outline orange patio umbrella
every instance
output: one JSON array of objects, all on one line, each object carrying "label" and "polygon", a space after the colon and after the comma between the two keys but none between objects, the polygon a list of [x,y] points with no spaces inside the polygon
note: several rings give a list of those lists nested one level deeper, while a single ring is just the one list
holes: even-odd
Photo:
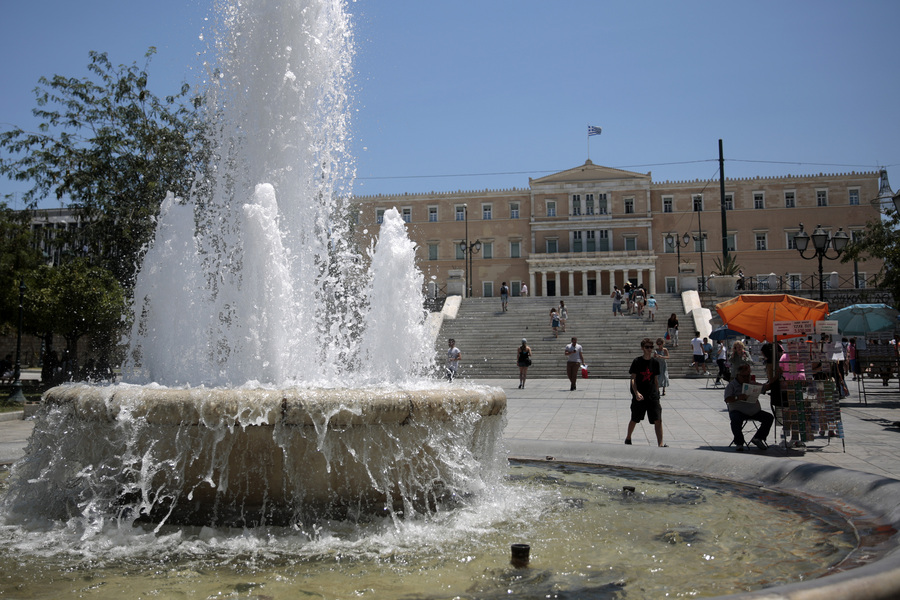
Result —
[{"label": "orange patio umbrella", "polygon": [[728,328],[761,341],[773,339],[773,323],[777,321],[800,321],[804,320],[817,321],[824,319],[829,312],[827,303],[784,294],[743,294],[716,305],[716,311]]}]

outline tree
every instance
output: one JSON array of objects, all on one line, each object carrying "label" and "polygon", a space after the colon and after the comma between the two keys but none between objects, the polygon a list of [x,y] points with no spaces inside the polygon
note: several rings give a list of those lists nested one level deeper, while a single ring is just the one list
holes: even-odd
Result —
[{"label": "tree", "polygon": [[900,230],[900,214],[892,208],[887,208],[885,217],[869,221],[861,236],[850,242],[842,255],[841,262],[857,261],[864,262],[869,258],[882,259],[883,263],[880,271],[876,274],[874,284],[879,287],[891,291],[893,295],[895,307],[900,307]]},{"label": "tree", "polygon": [[202,125],[197,115],[200,98],[189,98],[190,86],[184,83],[178,93],[160,99],[149,90],[147,68],[156,49],[149,48],[143,68],[136,64],[113,66],[105,53],[91,52],[88,68],[92,78],[42,77],[35,91],[37,106],[32,112],[41,121],[37,133],[16,128],[0,133],[0,174],[19,181],[32,181],[33,187],[22,195],[28,206],[34,207],[41,199],[53,196],[77,211],[83,223],[78,246],[107,269],[128,289],[142,250],[153,234],[154,219],[168,190],[185,198],[203,161]]},{"label": "tree", "polygon": [[70,374],[77,373],[78,343],[83,336],[89,335],[103,364],[110,364],[110,357],[114,350],[121,331],[126,303],[124,291],[112,274],[102,267],[90,265],[86,259],[78,258],[58,267],[44,265],[33,271],[26,282],[25,323],[29,332],[44,338],[46,353],[52,350],[52,334],[62,335],[66,342],[65,355]]},{"label": "tree", "polygon": [[40,264],[41,256],[33,242],[28,211],[16,211],[9,209],[5,203],[0,203],[0,333],[14,333],[18,320],[19,286],[21,278]]}]

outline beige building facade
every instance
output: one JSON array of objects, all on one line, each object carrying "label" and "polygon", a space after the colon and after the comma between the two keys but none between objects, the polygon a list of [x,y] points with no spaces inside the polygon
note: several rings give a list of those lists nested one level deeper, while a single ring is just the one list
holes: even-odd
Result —
[{"label": "beige building facade", "polygon": [[[725,227],[723,233],[720,182],[716,180],[653,183],[650,173],[639,173],[599,166],[589,160],[580,166],[530,181],[521,189],[358,197],[360,230],[374,236],[384,212],[395,207],[408,223],[409,236],[417,243],[419,263],[432,295],[465,293],[470,286],[473,297],[497,296],[504,281],[517,296],[526,284],[530,296],[606,295],[627,281],[644,285],[652,293],[681,291],[705,286],[725,243],[743,269],[748,289],[809,289],[818,287],[818,262],[802,258],[793,243],[801,223],[810,235],[818,225],[833,235],[840,229],[852,236],[861,234],[868,220],[879,218],[878,197],[882,172],[736,179],[725,179]],[[823,264],[826,288],[863,288],[882,265],[873,260],[859,265],[826,259]],[[469,247],[473,249],[469,274],[466,262]]]}]

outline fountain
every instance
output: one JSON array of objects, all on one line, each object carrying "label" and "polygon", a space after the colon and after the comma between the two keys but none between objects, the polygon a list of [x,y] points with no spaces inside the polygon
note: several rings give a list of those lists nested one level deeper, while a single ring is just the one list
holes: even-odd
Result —
[{"label": "fountain", "polygon": [[348,202],[352,167],[348,155],[348,81],[353,48],[348,19],[341,0],[296,0],[243,6],[223,1],[217,10],[215,57],[208,65],[206,130],[213,159],[207,172],[198,173],[191,198],[164,198],[153,242],[145,254],[134,288],[134,321],[122,384],[105,386],[71,385],[49,390],[29,453],[13,477],[33,484],[13,487],[6,501],[11,508],[41,505],[43,515],[63,519],[74,512],[101,522],[109,513],[127,521],[251,526],[388,513],[409,516],[428,510],[443,498],[476,493],[501,472],[503,454],[497,452],[506,399],[499,388],[437,384],[422,378],[433,370],[434,343],[426,334],[422,275],[415,265],[415,249],[396,210],[386,212],[375,246],[360,250],[353,245],[354,207]]},{"label": "fountain", "polygon": [[[55,596],[70,591],[96,597],[133,595],[136,572],[147,595],[232,596],[309,593],[379,597],[400,595],[482,597],[546,595],[569,588],[546,575],[552,551],[534,547],[529,569],[509,569],[507,553],[494,551],[526,534],[549,513],[591,502],[572,495],[547,504],[542,493],[500,484],[506,462],[500,442],[506,396],[496,388],[428,382],[434,346],[425,333],[421,278],[400,215],[387,211],[376,246],[361,252],[353,246],[353,206],[347,202],[352,169],[348,156],[347,82],[353,48],[349,24],[340,0],[290,0],[233,4],[222,0],[215,34],[219,60],[210,63],[206,96],[213,161],[209,172],[199,173],[192,198],[166,198],[135,289],[135,319],[124,383],[103,386],[69,385],[51,390],[44,401],[26,455],[12,471],[0,517],[0,539],[7,559],[30,557],[3,582]],[[617,447],[532,444],[512,447],[521,457],[563,457],[575,463],[611,463],[642,469],[707,475],[820,497],[819,483],[838,489],[833,505],[871,525],[873,548],[895,539],[890,501],[898,484],[865,481],[851,501],[859,477],[817,478],[760,458],[753,465],[708,454]],[[884,599],[897,590],[897,553],[857,569],[799,585],[808,598],[851,598],[853,589]],[[598,564],[587,575],[593,597],[616,598],[636,588],[615,564]],[[645,487],[623,499],[601,490],[600,508],[652,497]],[[697,532],[674,527],[655,543],[679,545]],[[400,581],[415,574],[425,576],[425,591],[401,592]],[[786,597],[791,589],[773,588],[759,592],[773,598]],[[690,503],[704,494],[695,490],[685,496]],[[603,516],[577,528],[581,535]],[[589,550],[567,549],[576,559]],[[831,562],[807,571],[819,575]],[[455,549],[448,567],[447,542]],[[582,569],[574,560],[569,578]],[[474,563],[475,575],[461,568]]]}]

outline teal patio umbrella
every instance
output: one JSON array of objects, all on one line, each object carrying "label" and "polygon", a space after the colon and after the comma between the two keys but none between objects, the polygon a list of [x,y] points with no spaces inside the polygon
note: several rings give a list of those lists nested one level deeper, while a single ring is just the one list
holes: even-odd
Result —
[{"label": "teal patio umbrella", "polygon": [[838,328],[842,335],[864,335],[868,333],[887,331],[893,331],[898,325],[898,311],[885,304],[855,304],[835,311],[827,315],[826,319],[838,321]]}]

